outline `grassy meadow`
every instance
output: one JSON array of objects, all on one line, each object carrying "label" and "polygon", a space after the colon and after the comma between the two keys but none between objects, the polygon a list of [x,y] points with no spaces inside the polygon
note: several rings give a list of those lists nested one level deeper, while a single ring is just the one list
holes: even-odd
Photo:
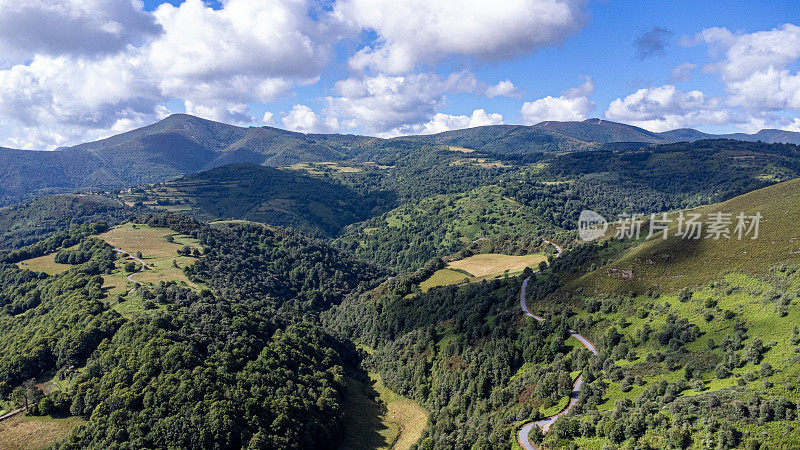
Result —
[{"label": "grassy meadow", "polygon": [[61,418],[41,417],[30,417],[19,414],[0,422],[0,449],[10,450],[44,449],[64,440],[74,428],[84,423],[83,419],[76,417]]},{"label": "grassy meadow", "polygon": [[436,271],[428,278],[419,284],[420,291],[425,292],[434,287],[446,286],[463,282],[474,282],[501,277],[507,275],[511,276],[520,274],[527,266],[536,271],[540,262],[546,262],[547,258],[544,254],[508,255],[488,253],[490,254],[479,254],[448,263],[447,267]]},{"label": "grassy meadow", "polygon": [[345,450],[384,449],[407,450],[420,439],[428,419],[428,413],[413,401],[397,394],[386,387],[377,373],[370,373],[370,383],[365,383],[350,377],[346,378],[347,393],[343,407],[345,418],[345,440],[339,448]]}]

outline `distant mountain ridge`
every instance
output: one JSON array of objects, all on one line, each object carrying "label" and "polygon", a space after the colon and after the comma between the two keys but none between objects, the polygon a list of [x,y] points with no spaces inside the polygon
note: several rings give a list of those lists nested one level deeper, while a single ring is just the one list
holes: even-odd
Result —
[{"label": "distant mountain ridge", "polygon": [[766,129],[754,134],[737,133],[716,135],[685,128],[661,132],[652,132],[639,127],[594,118],[581,121],[571,121],[567,122],[547,121],[530,126],[514,125],[496,125],[449,131],[427,136],[416,136],[396,139],[422,140],[427,142],[504,153],[523,153],[534,143],[543,146],[546,150],[563,151],[586,150],[604,144],[626,142],[652,144],[665,144],[686,141],[691,142],[706,139],[732,139],[753,142],[800,144],[800,133],[782,130]]},{"label": "distant mountain ridge", "polygon": [[274,167],[309,161],[338,161],[356,158],[377,147],[396,144],[415,145],[445,145],[505,154],[519,154],[539,152],[567,152],[589,150],[613,143],[627,143],[660,144],[703,139],[726,138],[748,141],[779,142],[800,144],[800,133],[780,130],[763,130],[754,134],[710,135],[689,128],[656,133],[634,126],[597,119],[590,119],[579,122],[543,122],[532,126],[512,125],[486,126],[452,131],[431,135],[408,136],[388,139],[354,135],[324,134],[306,134],[269,127],[240,127],[177,113],[151,125],[104,139],[54,151],[34,151],[0,148],[0,205],[23,201],[42,195],[86,189],[108,189],[166,181],[232,163],[250,163]]}]

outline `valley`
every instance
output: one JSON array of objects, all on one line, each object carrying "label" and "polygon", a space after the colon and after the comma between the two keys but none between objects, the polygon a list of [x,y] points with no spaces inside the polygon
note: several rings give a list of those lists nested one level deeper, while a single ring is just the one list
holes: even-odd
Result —
[{"label": "valley", "polygon": [[[0,388],[9,406],[29,404],[21,420],[34,420],[40,440],[67,448],[122,445],[196,447],[219,441],[230,447],[309,448],[588,448],[653,446],[733,448],[756,444],[778,448],[799,445],[792,433],[770,433],[796,424],[800,374],[795,370],[798,348],[800,240],[796,226],[800,150],[794,145],[726,140],[662,143],[662,137],[605,122],[478,130],[383,140],[301,136],[338,149],[337,158],[299,159],[271,167],[242,161],[114,190],[41,197],[0,211],[0,329],[9,339],[0,346]],[[674,223],[666,238],[617,239],[614,235],[624,213],[680,215],[761,214],[758,239],[681,239]],[[610,220],[606,236],[592,244],[579,240],[577,217],[583,209],[594,209]],[[533,133],[563,139],[558,147],[515,151]],[[33,442],[24,427],[5,434],[8,439]],[[636,145],[614,144],[621,136],[643,139]],[[170,427],[179,422],[192,432],[174,434]],[[106,142],[122,145],[138,133]]]},{"label": "valley", "polygon": [[0,0],[0,450],[800,450],[800,11],[796,1],[742,2],[645,2],[633,0],[268,0]]}]

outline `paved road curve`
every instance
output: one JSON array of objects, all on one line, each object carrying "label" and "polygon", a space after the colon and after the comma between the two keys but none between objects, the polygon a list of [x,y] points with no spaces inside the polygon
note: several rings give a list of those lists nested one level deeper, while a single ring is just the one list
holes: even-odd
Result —
[{"label": "paved road curve", "polygon": [[[568,405],[564,410],[553,416],[523,425],[518,434],[518,442],[525,450],[536,450],[539,448],[528,440],[528,436],[533,426],[538,426],[545,434],[558,418],[571,410],[577,401],[579,391],[582,385],[582,375],[575,380]],[[533,318],[539,322],[543,322],[545,319],[530,312],[527,307],[526,302],[526,290],[530,277],[528,277],[523,282],[520,295],[520,304],[521,308],[526,315]],[[591,352],[596,356],[598,353],[594,345],[588,340],[573,330],[569,330],[570,334],[579,341]],[[558,245],[548,241],[544,241],[554,246],[557,250],[557,256],[561,256],[562,250]]]}]

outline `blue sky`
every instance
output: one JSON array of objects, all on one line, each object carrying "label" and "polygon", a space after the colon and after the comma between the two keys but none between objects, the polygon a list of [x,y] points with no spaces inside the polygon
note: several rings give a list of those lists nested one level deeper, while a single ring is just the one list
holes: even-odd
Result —
[{"label": "blue sky", "polygon": [[[0,139],[0,146],[49,150],[152,123],[170,113],[185,112],[230,123],[258,126],[267,125],[307,132],[351,132],[384,136],[431,132],[495,123],[533,124],[543,120],[580,120],[593,116],[633,124],[657,131],[688,126],[710,132],[753,131],[767,127],[800,131],[800,10],[793,1],[747,2],[516,0],[493,2],[442,0],[433,1],[345,0],[318,2],[303,0],[229,0],[218,2],[185,1],[65,0],[58,6],[19,5],[11,0],[0,0]],[[37,27],[45,17],[52,21],[47,27]]]}]

